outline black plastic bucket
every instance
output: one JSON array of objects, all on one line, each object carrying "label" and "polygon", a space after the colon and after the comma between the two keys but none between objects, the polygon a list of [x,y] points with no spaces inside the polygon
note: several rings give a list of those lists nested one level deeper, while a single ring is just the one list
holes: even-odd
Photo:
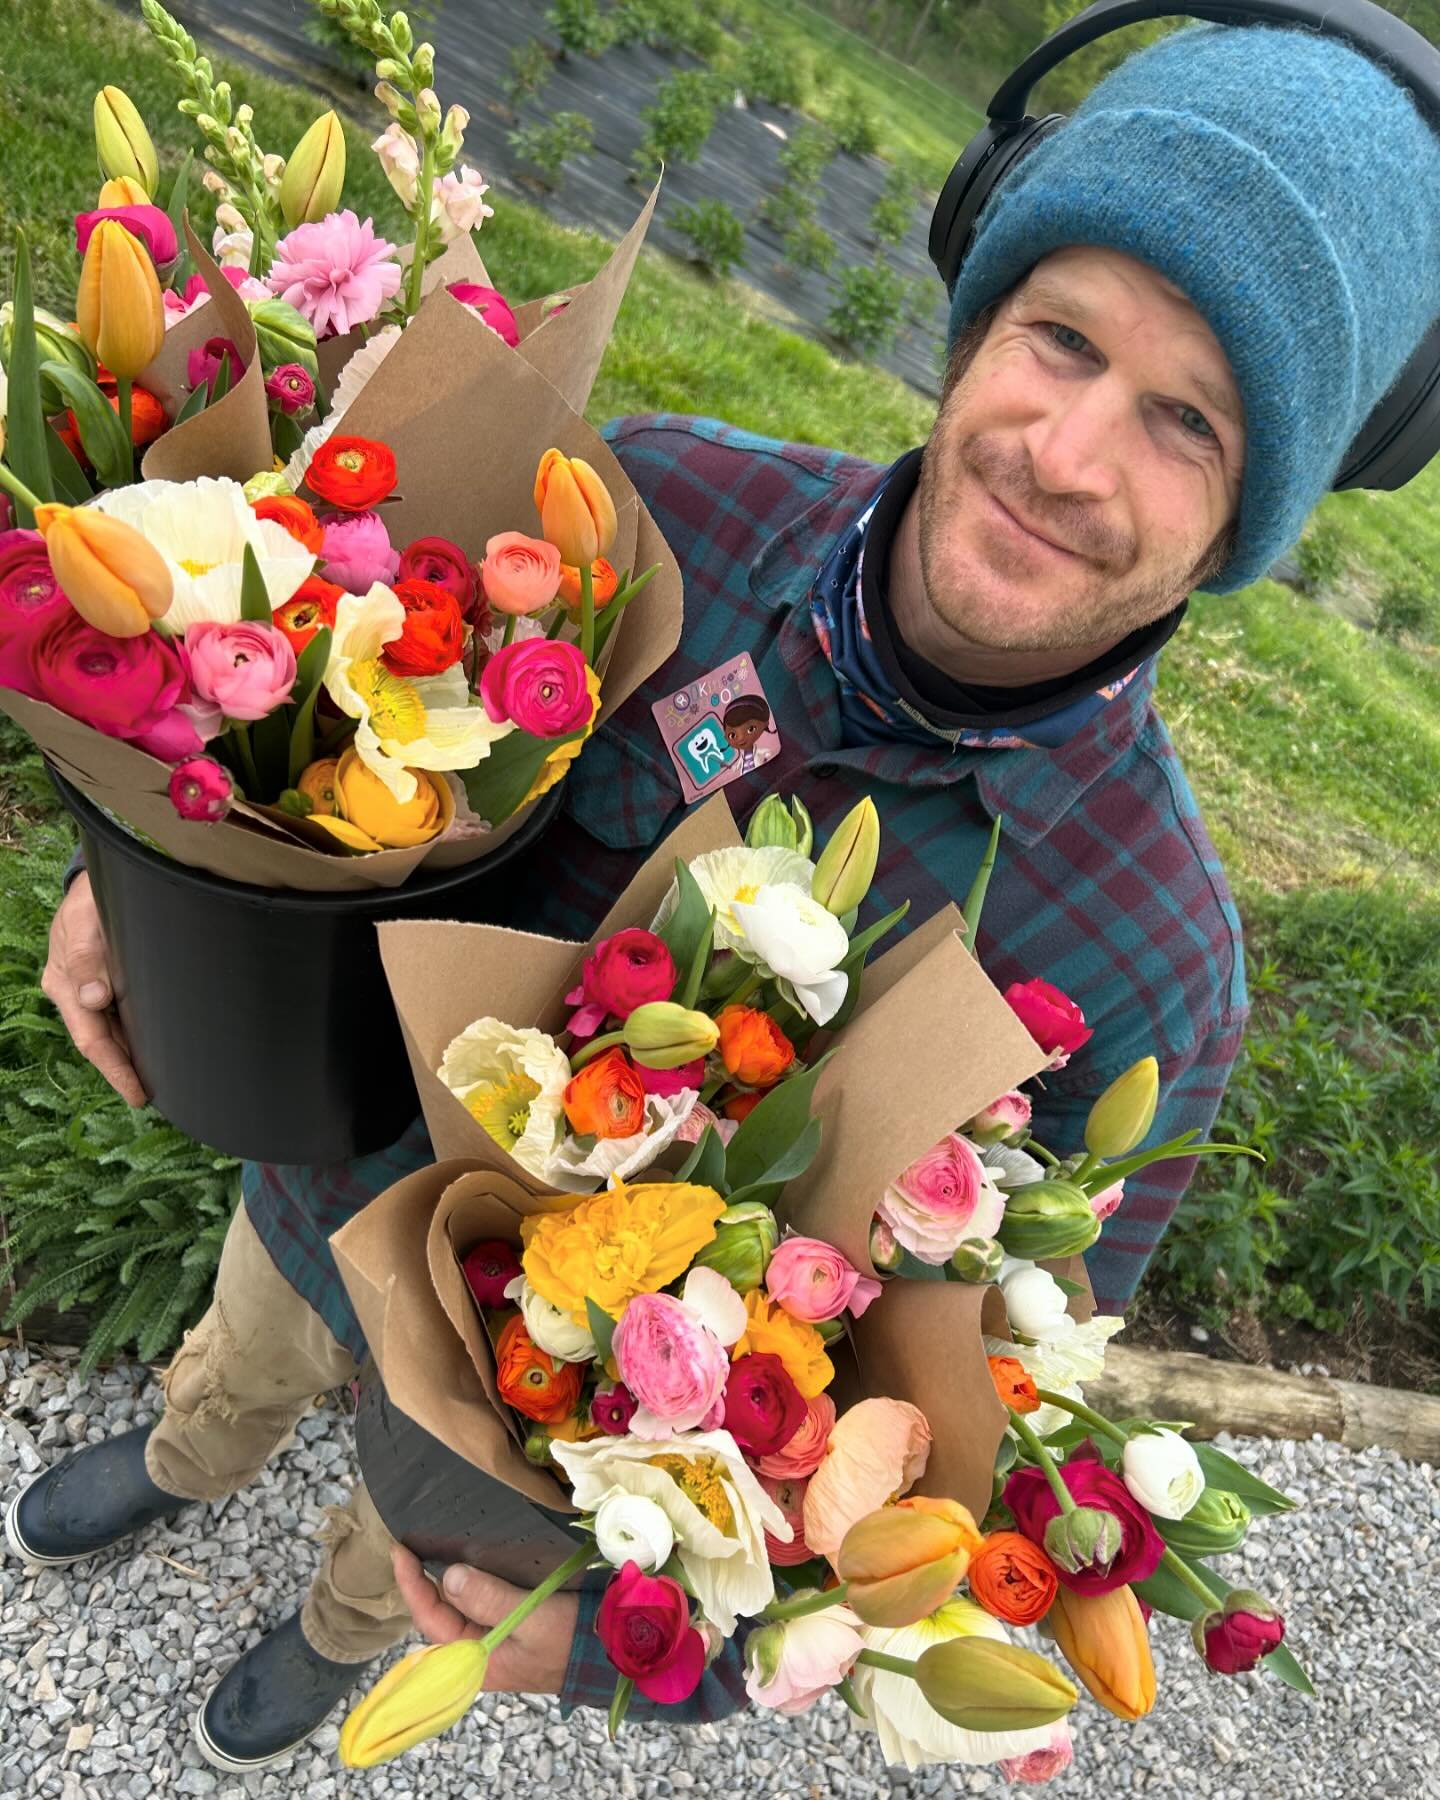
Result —
[{"label": "black plastic bucket", "polygon": [[216,1149],[256,1161],[324,1165],[367,1154],[393,1143],[419,1112],[418,1100],[379,954],[376,922],[398,918],[486,919],[495,916],[516,860],[540,837],[562,804],[560,785],[538,801],[526,823],[480,863],[412,879],[397,889],[334,893],[276,890],[231,882],[149,850],[52,770],[59,794],[75,818],[104,931],[118,1010],[138,1075],[157,1110],[186,1135]]}]

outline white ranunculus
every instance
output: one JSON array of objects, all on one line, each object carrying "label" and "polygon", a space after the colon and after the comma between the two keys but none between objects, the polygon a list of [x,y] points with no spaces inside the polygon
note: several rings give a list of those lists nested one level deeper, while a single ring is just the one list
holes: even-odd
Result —
[{"label": "white ranunculus", "polygon": [[841,1009],[850,978],[836,969],[849,950],[849,939],[840,921],[801,887],[783,882],[763,885],[752,902],[734,901],[731,908],[743,934],[741,954],[753,957],[793,989],[797,1002],[817,1025],[825,1025]]},{"label": "white ranunculus", "polygon": [[[815,871],[811,860],[780,846],[750,847],[744,844],[701,854],[687,866],[706,902],[715,910],[714,946],[734,950],[744,947],[744,934],[733,910],[734,902],[752,902],[764,885],[782,883],[800,886],[807,894]],[[650,928],[657,932],[672,915],[677,901],[677,888],[673,883]]]},{"label": "white ranunculus", "polygon": [[547,1185],[568,1192],[588,1192],[608,1184],[614,1179],[629,1180],[649,1166],[674,1142],[698,1101],[698,1091],[686,1088],[672,1095],[647,1094],[642,1132],[620,1139],[599,1138],[586,1150],[574,1138],[566,1136],[554,1153],[543,1176]]},{"label": "white ranunculus", "polygon": [[1122,1475],[1129,1492],[1153,1515],[1172,1520],[1182,1519],[1195,1504],[1205,1487],[1205,1477],[1193,1446],[1173,1430],[1158,1428],[1134,1436],[1126,1443],[1122,1456]]},{"label": "white ranunculus", "polygon": [[702,1266],[693,1268],[686,1277],[680,1296],[682,1303],[717,1339],[725,1349],[730,1349],[745,1332],[749,1321],[744,1301],[728,1280],[716,1271]]},{"label": "white ranunculus", "polygon": [[1012,1330],[1034,1340],[1047,1341],[1067,1335],[1074,1329],[1075,1322],[1067,1312],[1067,1296],[1051,1274],[1037,1265],[1002,1272],[999,1285],[1005,1301],[1008,1321]]},{"label": "white ranunculus", "polygon": [[572,1074],[568,1059],[547,1034],[487,1016],[475,1021],[448,1044],[437,1076],[481,1125],[528,1173],[540,1180],[563,1127],[563,1094]]},{"label": "white ranunculus", "polygon": [[584,1362],[593,1360],[597,1353],[597,1345],[588,1329],[576,1323],[572,1317],[536,1291],[522,1273],[506,1285],[505,1297],[519,1306],[527,1333],[536,1346],[554,1359],[565,1362]]},{"label": "white ranunculus", "polygon": [[643,1571],[659,1570],[669,1558],[674,1545],[674,1533],[669,1518],[659,1505],[644,1496],[616,1490],[607,1495],[595,1510],[594,1523],[597,1547],[601,1556],[616,1569],[632,1561]]}]

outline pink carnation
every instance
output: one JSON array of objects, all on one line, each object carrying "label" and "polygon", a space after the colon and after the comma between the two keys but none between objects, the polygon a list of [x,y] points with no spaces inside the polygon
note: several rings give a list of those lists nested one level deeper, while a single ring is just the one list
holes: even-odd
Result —
[{"label": "pink carnation", "polygon": [[371,323],[402,284],[402,270],[394,258],[395,246],[376,235],[371,220],[361,221],[348,209],[296,227],[279,241],[268,279],[271,291],[287,301],[311,323],[318,337],[346,334],[359,325]]},{"label": "pink carnation", "polygon": [[612,1351],[621,1380],[638,1404],[631,1431],[642,1437],[661,1437],[702,1426],[722,1405],[731,1359],[717,1337],[679,1299],[663,1293],[640,1294],[629,1301],[612,1337]]},{"label": "pink carnation", "polygon": [[899,1243],[919,1260],[936,1267],[947,1262],[963,1238],[995,1236],[1004,1211],[1004,1195],[993,1185],[973,1145],[957,1134],[950,1134],[939,1145],[915,1162],[887,1188],[877,1210],[880,1217],[890,1227]]},{"label": "pink carnation", "polygon": [[365,594],[374,583],[393,584],[399,571],[401,557],[393,550],[386,526],[377,512],[363,512],[325,522],[319,572],[323,578],[357,594]]}]

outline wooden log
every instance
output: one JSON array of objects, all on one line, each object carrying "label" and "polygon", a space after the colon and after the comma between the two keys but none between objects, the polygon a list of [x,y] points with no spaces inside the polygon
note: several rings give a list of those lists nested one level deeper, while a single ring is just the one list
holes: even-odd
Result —
[{"label": "wooden log", "polygon": [[1350,1449],[1386,1446],[1415,1461],[1440,1462],[1440,1398],[1320,1377],[1305,1377],[1211,1359],[1195,1353],[1123,1348],[1113,1344],[1107,1349],[1105,1375],[1086,1386],[1086,1401],[1111,1418],[1136,1416],[1192,1422],[1195,1436],[1210,1437],[1223,1430],[1237,1434],[1303,1440],[1317,1433]]}]

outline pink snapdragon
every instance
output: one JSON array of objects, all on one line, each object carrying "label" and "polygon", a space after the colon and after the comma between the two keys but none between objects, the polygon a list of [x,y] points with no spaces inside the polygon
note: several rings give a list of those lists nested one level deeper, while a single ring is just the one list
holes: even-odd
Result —
[{"label": "pink snapdragon", "polygon": [[279,241],[268,279],[271,291],[285,300],[313,325],[317,338],[343,334],[373,321],[402,284],[402,271],[395,257],[395,246],[377,235],[369,218],[361,222],[350,208],[295,228]]}]

